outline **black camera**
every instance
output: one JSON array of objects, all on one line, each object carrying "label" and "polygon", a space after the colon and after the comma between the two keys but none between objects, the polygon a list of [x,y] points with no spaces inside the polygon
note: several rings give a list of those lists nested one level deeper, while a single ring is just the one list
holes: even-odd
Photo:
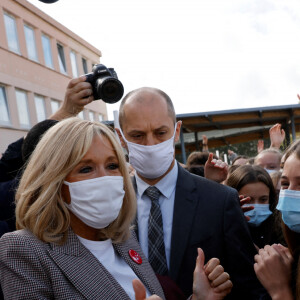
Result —
[{"label": "black camera", "polygon": [[111,103],[110,104],[118,102],[122,97],[124,93],[124,89],[122,83],[118,79],[117,75],[113,68],[108,68],[102,64],[98,64],[93,66],[92,73],[85,74],[87,82],[91,83],[93,92],[94,100],[100,99],[107,103]]}]

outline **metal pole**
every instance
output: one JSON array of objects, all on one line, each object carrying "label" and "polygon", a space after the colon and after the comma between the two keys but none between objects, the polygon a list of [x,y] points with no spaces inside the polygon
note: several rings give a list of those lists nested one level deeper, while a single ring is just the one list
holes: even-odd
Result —
[{"label": "metal pole", "polygon": [[184,139],[183,130],[181,126],[180,135],[181,150],[182,156],[182,160],[183,164],[186,164],[186,157],[185,146]]},{"label": "metal pole", "polygon": [[198,136],[198,132],[196,132],[194,133],[195,139],[195,141],[196,151],[200,151],[199,143]]},{"label": "metal pole", "polygon": [[295,123],[293,111],[291,113],[291,121],[292,137],[293,141],[297,140],[296,139],[296,136]]}]

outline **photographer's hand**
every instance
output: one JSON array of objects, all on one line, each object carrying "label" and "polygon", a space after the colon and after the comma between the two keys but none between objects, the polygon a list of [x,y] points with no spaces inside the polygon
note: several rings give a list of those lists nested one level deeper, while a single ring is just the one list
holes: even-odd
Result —
[{"label": "photographer's hand", "polygon": [[84,106],[88,104],[94,100],[92,93],[92,88],[90,83],[85,81],[87,76],[80,76],[82,77],[72,79],[69,83],[67,87],[64,100],[60,108],[53,115],[48,118],[60,121],[66,118],[73,117],[75,116],[84,109]]}]

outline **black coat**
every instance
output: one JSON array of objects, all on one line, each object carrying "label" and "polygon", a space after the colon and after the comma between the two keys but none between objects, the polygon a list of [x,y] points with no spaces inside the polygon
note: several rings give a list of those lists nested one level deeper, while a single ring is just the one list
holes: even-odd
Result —
[{"label": "black coat", "polygon": [[192,294],[193,273],[197,256],[197,248],[200,247],[204,252],[206,262],[213,257],[219,258],[222,265],[229,274],[233,283],[233,289],[226,299],[253,300],[268,298],[266,292],[257,279],[253,268],[254,262],[254,256],[257,252],[252,241],[248,227],[240,206],[237,190],[231,188],[189,173],[178,164],[178,176],[176,186],[171,244],[170,265],[169,275],[182,290],[187,297]]}]

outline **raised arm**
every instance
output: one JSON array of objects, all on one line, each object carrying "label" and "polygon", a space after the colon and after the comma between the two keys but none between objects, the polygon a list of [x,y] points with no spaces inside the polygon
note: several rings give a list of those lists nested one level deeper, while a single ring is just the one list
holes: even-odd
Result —
[{"label": "raised arm", "polygon": [[67,87],[64,100],[60,108],[54,114],[49,117],[49,119],[58,120],[58,121],[62,120],[66,118],[73,117],[75,116],[84,109],[84,106],[88,104],[94,100],[92,93],[92,88],[90,83],[85,81],[86,77],[82,75],[81,77],[75,78],[70,81]]},{"label": "raised arm", "polygon": [[213,158],[213,153],[209,153],[209,156],[207,161],[205,164],[204,168],[204,172],[205,178],[215,181],[219,183],[223,182],[227,177],[228,171],[228,164],[220,160],[214,159]]},{"label": "raised arm", "polygon": [[279,149],[285,138],[285,132],[282,128],[281,130],[281,124],[277,123],[269,129],[269,132],[271,144],[270,146],[271,148],[275,148]]}]

